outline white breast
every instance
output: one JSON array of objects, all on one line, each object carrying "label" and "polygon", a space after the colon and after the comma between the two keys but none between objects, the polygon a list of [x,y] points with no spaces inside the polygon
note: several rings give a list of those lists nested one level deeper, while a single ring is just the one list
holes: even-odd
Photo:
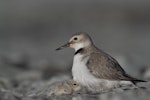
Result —
[{"label": "white breast", "polygon": [[98,84],[99,83],[99,79],[95,78],[89,71],[86,65],[87,61],[89,57],[87,57],[83,59],[83,55],[78,54],[74,56],[73,66],[72,69],[73,79],[78,82],[85,86],[89,86]]}]

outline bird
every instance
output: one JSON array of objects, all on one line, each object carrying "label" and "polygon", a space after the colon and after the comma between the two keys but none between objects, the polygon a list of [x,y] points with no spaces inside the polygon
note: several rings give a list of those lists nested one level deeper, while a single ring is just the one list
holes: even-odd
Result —
[{"label": "bird", "polygon": [[76,82],[74,80],[70,79],[71,80],[67,80],[62,82],[53,83],[50,88],[51,89],[47,89],[49,90],[48,95],[49,96],[56,96],[67,95],[75,93],[80,90],[81,90],[81,86]]},{"label": "bird", "polygon": [[110,89],[120,85],[120,83],[130,84],[135,85],[139,82],[147,82],[143,80],[142,80],[132,77],[128,74],[125,71],[117,61],[116,59],[111,56],[107,53],[96,47],[88,33],[84,32],[78,32],[74,34],[73,35],[70,39],[69,42],[64,45],[63,45],[56,49],[56,50],[60,50],[64,48],[69,47],[73,48],[75,51],[73,60],[72,71],[73,80],[74,80],[84,86],[89,88],[90,89],[98,89],[100,88],[98,87],[103,87],[99,89],[101,90],[102,90],[106,88]]},{"label": "bird", "polygon": [[35,91],[31,91],[27,94],[29,97],[44,96],[50,97],[55,96],[56,96],[71,95],[80,93],[81,89],[82,91],[82,86],[73,80],[71,79],[67,80],[61,81],[57,81],[51,84],[41,87]]}]

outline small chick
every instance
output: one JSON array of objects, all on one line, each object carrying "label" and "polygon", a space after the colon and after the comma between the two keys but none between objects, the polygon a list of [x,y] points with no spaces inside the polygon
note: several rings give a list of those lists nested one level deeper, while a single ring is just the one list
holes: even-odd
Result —
[{"label": "small chick", "polygon": [[73,80],[68,80],[70,81],[67,81],[60,83],[53,84],[50,88],[50,92],[46,95],[51,96],[55,96],[66,95],[69,94],[67,95],[72,94],[75,92],[80,90],[81,88],[81,86]]},{"label": "small chick", "polygon": [[74,92],[81,90],[82,86],[80,84],[73,80],[68,80],[70,81],[66,81],[66,84],[70,85],[72,88]]}]

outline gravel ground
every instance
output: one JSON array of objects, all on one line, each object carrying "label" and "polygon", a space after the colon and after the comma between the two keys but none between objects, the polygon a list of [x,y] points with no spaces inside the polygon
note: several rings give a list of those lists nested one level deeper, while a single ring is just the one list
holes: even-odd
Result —
[{"label": "gravel ground", "polygon": [[[142,88],[134,89],[128,86],[120,88],[114,89],[114,90],[96,94],[90,94],[85,92],[79,93],[81,94],[76,93],[72,93],[67,95],[56,96],[52,96],[48,95],[50,93],[51,89],[52,86],[57,84],[60,83],[65,82],[65,80],[69,80],[71,78],[69,74],[58,74],[54,75],[49,78],[45,79],[43,74],[46,74],[42,71],[37,70],[24,70],[16,68],[12,68],[17,71],[13,72],[10,73],[14,75],[11,78],[7,76],[0,77],[0,100],[71,100],[69,99],[76,100],[99,100],[103,99],[107,100],[110,99],[114,100],[118,99],[127,100],[125,99],[140,100],[149,100],[150,96],[149,94],[150,92],[150,82],[144,83],[139,83],[138,86]],[[6,69],[5,72],[3,73],[6,73]],[[7,74],[9,74],[8,71]]]}]

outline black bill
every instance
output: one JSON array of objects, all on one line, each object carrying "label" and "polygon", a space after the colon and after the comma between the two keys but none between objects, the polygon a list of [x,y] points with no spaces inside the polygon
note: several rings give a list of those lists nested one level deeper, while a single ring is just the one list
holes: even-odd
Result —
[{"label": "black bill", "polygon": [[61,50],[62,49],[70,46],[70,43],[66,43],[66,44],[56,49],[57,50]]}]

